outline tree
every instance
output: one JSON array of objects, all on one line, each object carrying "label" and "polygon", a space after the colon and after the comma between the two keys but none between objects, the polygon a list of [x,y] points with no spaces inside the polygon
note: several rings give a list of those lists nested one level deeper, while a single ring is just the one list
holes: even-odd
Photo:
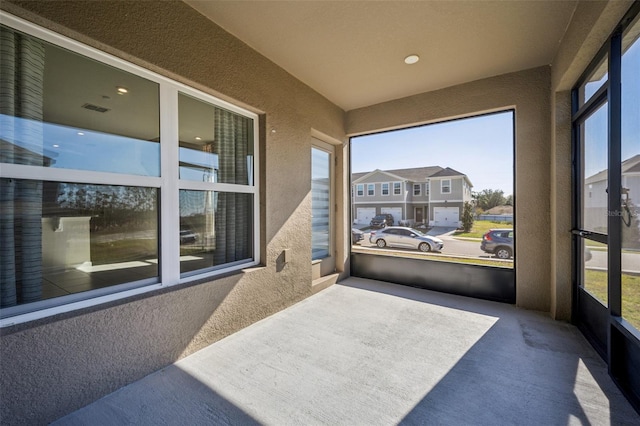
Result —
[{"label": "tree", "polygon": [[504,192],[500,190],[485,189],[478,193],[474,193],[473,195],[476,201],[476,205],[484,211],[486,211],[494,207],[506,204],[506,200],[504,196]]},{"label": "tree", "polygon": [[514,205],[513,200],[513,195],[511,194],[507,196],[504,204],[507,205],[512,206]]},{"label": "tree", "polygon": [[464,232],[470,232],[473,226],[474,221],[473,208],[471,203],[465,201],[463,210],[462,221]]}]

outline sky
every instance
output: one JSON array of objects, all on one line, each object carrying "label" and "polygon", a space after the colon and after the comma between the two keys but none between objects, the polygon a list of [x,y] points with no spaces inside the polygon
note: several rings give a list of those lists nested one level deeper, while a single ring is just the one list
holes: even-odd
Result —
[{"label": "sky", "polygon": [[449,167],[467,175],[472,183],[474,192],[479,192],[485,189],[502,190],[505,195],[513,194],[513,166],[514,156],[513,111],[498,113],[405,129],[351,138],[353,173],[371,171],[377,169],[383,170],[432,166]]},{"label": "sky", "polygon": [[[637,41],[624,52],[622,59],[622,138],[621,151],[623,161],[640,153],[640,101],[640,77],[640,41]],[[585,145],[584,150],[584,177],[588,177],[607,169],[608,150],[607,146],[608,120],[608,108],[606,104],[599,109],[586,119],[584,130]],[[603,76],[601,80],[586,85],[585,90],[587,99],[607,80]]]}]

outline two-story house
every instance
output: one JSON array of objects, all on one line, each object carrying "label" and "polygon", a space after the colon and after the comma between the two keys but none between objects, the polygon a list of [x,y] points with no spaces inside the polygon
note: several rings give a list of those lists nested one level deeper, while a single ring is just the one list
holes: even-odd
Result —
[{"label": "two-story house", "polygon": [[420,224],[424,223],[430,226],[460,226],[464,203],[472,200],[471,189],[473,185],[466,175],[448,167],[430,166],[428,167],[387,170],[377,169],[373,171],[352,174],[352,201],[354,222],[360,225],[368,224],[375,215],[387,213],[393,215],[395,223]]}]

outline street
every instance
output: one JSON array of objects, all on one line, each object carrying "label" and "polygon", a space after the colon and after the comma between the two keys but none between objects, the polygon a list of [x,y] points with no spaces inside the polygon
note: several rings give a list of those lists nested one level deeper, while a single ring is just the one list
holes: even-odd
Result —
[{"label": "street", "polygon": [[[449,229],[442,229],[442,231],[435,230],[435,234],[432,229],[428,234],[436,236],[444,241],[444,246],[441,252],[444,255],[450,255],[484,259],[496,259],[491,254],[483,252],[480,248],[480,241],[457,239],[449,235],[452,231]],[[365,232],[364,239],[357,244],[362,247],[374,250],[378,249],[375,245],[369,242],[370,232]],[[443,235],[439,233],[443,231]]]},{"label": "street", "polygon": [[[440,253],[444,255],[460,256],[472,258],[497,260],[493,255],[483,252],[480,248],[480,240],[459,239],[451,236],[453,230],[443,228],[430,230],[428,234],[441,239],[444,243],[444,247]],[[622,253],[622,268],[623,272],[633,274],[640,274],[640,252],[626,251]],[[584,264],[589,269],[601,269],[606,270],[607,266],[607,251],[603,249],[591,248],[592,258]],[[370,232],[366,231],[364,235],[364,239],[357,244],[364,248],[373,251],[381,250],[376,245],[369,242]],[[391,248],[388,247],[384,250],[412,251],[407,249]]]}]

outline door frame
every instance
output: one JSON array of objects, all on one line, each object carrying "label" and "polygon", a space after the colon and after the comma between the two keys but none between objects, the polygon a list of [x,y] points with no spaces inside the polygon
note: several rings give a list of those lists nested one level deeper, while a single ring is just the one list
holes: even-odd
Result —
[{"label": "door frame", "polygon": [[336,178],[335,174],[336,168],[336,152],[335,145],[324,141],[313,135],[311,141],[311,150],[316,149],[329,154],[329,176],[330,180],[329,213],[329,256],[319,259],[312,260],[312,280],[316,280],[336,272],[337,257],[336,244],[336,212],[337,208],[336,199]]},{"label": "door frame", "polygon": [[[621,262],[622,242],[622,224],[620,215],[608,214],[607,235],[597,233],[582,228],[582,202],[584,195],[581,134],[580,125],[594,112],[604,104],[608,104],[607,144],[609,153],[608,164],[608,194],[607,210],[613,212],[620,208],[621,193],[622,133],[622,95],[621,84],[622,62],[622,41],[625,30],[640,14],[640,2],[636,2],[629,10],[572,89],[572,223],[572,276],[573,290],[572,319],[608,365],[609,374],[637,411],[640,412],[640,372],[637,367],[640,362],[640,331],[622,317],[622,266]],[[584,261],[583,240],[593,240],[608,244],[608,258],[607,307],[582,288],[582,266]],[[588,79],[606,57],[608,61],[608,80],[580,107],[579,89]]]}]

